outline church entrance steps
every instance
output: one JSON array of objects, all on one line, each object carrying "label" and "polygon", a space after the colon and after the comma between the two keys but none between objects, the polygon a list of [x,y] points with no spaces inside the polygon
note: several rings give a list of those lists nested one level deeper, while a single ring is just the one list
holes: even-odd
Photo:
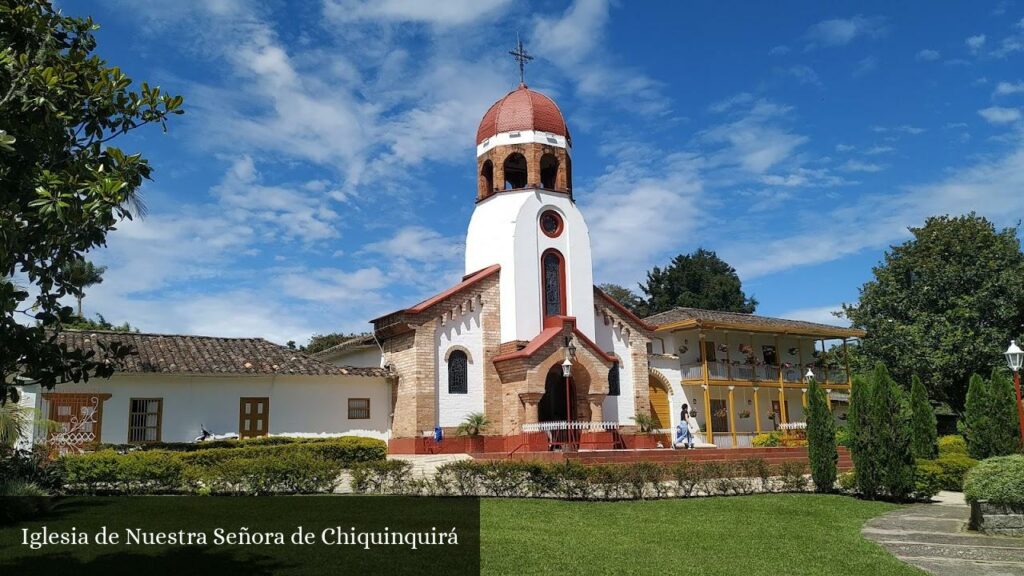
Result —
[{"label": "church entrance steps", "polygon": [[388,459],[396,459],[406,461],[412,464],[411,474],[413,478],[424,478],[433,477],[437,469],[445,464],[458,461],[470,459],[472,457],[468,454],[454,454],[447,453],[443,454],[405,454],[389,455]]}]

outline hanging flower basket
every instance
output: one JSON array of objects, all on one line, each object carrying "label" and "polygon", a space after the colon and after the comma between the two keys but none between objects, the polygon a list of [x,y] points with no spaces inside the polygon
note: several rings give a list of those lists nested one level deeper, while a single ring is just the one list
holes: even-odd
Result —
[{"label": "hanging flower basket", "polygon": [[742,419],[749,419],[751,415],[750,411],[745,409],[738,412],[738,417]]}]

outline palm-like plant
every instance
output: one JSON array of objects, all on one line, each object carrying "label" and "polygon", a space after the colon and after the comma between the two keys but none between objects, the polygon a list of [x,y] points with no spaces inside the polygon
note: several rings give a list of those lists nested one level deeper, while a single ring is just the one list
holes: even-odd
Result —
[{"label": "palm-like plant", "polygon": [[95,266],[93,263],[83,259],[75,259],[65,267],[65,276],[68,282],[77,289],[76,297],[77,301],[78,316],[84,319],[82,303],[84,296],[84,288],[102,283],[103,279],[102,275],[106,272],[107,266]]},{"label": "palm-like plant", "polygon": [[8,401],[0,405],[0,446],[7,448],[13,448],[20,438],[27,435],[30,428],[34,425],[36,418],[35,410],[13,401]]},{"label": "palm-like plant", "polygon": [[652,414],[644,412],[638,412],[635,416],[631,417],[639,428],[641,433],[649,434],[658,428],[659,422]]},{"label": "palm-like plant", "polygon": [[458,427],[456,433],[461,436],[480,436],[486,428],[491,424],[490,420],[482,412],[475,412],[466,415],[463,421]]}]

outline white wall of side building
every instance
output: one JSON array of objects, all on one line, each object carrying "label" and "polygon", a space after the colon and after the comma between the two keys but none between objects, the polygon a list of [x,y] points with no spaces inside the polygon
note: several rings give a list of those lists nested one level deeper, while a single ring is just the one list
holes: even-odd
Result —
[{"label": "white wall of side building", "polygon": [[[466,274],[471,273],[495,264],[501,264],[500,304],[501,308],[501,341],[530,340],[541,332],[543,319],[540,255],[549,248],[555,248],[561,252],[566,262],[567,315],[576,317],[578,328],[591,339],[595,338],[593,306],[593,275],[589,231],[580,211],[566,194],[534,189],[500,192],[480,202],[475,209],[468,228],[466,247]],[[559,238],[549,238],[540,230],[539,217],[546,209],[553,209],[563,217],[564,229]]]},{"label": "white wall of side building", "polygon": [[[477,305],[471,310],[464,310],[453,318],[446,315],[443,323],[436,332],[437,358],[437,405],[438,425],[445,427],[459,426],[468,414],[476,412],[484,412],[484,394],[483,379],[484,359],[481,320],[481,307]],[[450,394],[448,390],[448,364],[447,359],[450,352],[457,349],[461,350],[468,355],[467,393]]]},{"label": "white wall of side building", "polygon": [[368,347],[354,348],[334,353],[316,357],[319,359],[337,366],[377,368],[382,368],[382,353],[379,347]]},{"label": "white wall of side building", "polygon": [[[622,332],[622,327],[613,323],[605,324],[601,312],[596,312],[595,317],[595,323],[596,333],[594,341],[601,349],[618,357],[620,370],[619,378],[620,386],[620,396],[607,396],[602,406],[604,420],[618,422],[622,424],[632,424],[636,412],[635,407],[634,384],[634,370],[645,368],[635,366],[627,339]],[[600,378],[607,378],[605,374],[594,376]]]},{"label": "white wall of side building", "polygon": [[[390,411],[391,397],[389,385],[385,378],[334,375],[330,376],[211,376],[120,374],[106,380],[93,379],[86,383],[59,385],[54,391],[61,393],[98,393],[111,395],[103,404],[100,437],[102,443],[127,443],[131,398],[163,398],[161,440],[165,442],[189,442],[199,435],[203,427],[215,434],[238,433],[240,397],[269,397],[268,427],[270,435],[356,435],[387,440],[390,434]],[[348,419],[348,398],[368,398],[370,402],[370,419]],[[48,404],[38,394],[35,405],[47,416]]]}]

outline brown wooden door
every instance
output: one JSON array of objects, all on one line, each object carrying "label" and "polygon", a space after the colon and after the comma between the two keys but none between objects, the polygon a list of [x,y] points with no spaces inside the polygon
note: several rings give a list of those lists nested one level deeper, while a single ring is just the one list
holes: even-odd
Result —
[{"label": "brown wooden door", "polygon": [[729,432],[729,424],[727,406],[727,401],[724,399],[711,399],[710,402],[712,431],[715,435]]},{"label": "brown wooden door", "polygon": [[774,422],[775,428],[778,429],[778,426],[784,421],[789,423],[788,401],[785,402],[784,407],[784,413],[780,407],[780,402],[777,400],[772,400],[772,410],[775,415]]},{"label": "brown wooden door", "polygon": [[269,428],[269,398],[263,397],[240,397],[239,434],[239,438],[248,438],[262,436],[267,436]]}]

